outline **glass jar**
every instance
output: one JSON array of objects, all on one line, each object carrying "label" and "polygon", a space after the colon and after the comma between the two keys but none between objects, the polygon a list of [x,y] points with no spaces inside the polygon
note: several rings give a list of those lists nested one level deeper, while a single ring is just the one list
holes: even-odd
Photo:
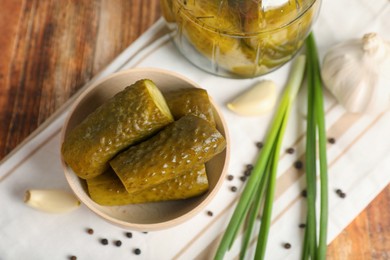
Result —
[{"label": "glass jar", "polygon": [[185,57],[199,68],[220,76],[248,78],[265,74],[278,68],[287,62],[298,52],[310,30],[319,10],[320,0],[161,0],[162,13],[172,33],[172,39],[178,49]]}]

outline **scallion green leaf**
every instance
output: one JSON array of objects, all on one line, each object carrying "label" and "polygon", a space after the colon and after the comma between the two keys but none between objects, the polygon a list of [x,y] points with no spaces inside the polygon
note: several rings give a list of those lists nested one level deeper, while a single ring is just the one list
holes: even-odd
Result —
[{"label": "scallion green leaf", "polygon": [[[320,73],[320,68],[316,43],[312,32],[306,40],[307,53],[308,81],[308,114],[307,133],[306,160],[307,166],[306,173],[307,181],[308,199],[307,204],[308,210],[306,230],[303,250],[302,259],[318,259],[322,260],[326,259],[327,237],[328,207],[328,179],[327,166],[326,143],[326,136],[325,117],[323,100],[322,83]],[[316,162],[316,157],[311,156],[316,150],[316,139],[318,133],[318,145],[320,185],[320,202],[319,237],[317,241],[316,231],[317,227],[315,214],[316,210],[315,198],[316,194],[316,180],[317,176],[315,172]],[[309,117],[309,111],[311,111],[311,115]],[[309,200],[309,192],[311,196]]]},{"label": "scallion green leaf", "polygon": [[[258,191],[259,184],[264,175],[268,163],[271,163],[270,168],[271,174],[267,191],[268,205],[266,202],[264,221],[261,223],[260,234],[257,241],[265,242],[267,238],[270,222],[269,220],[272,212],[272,204],[275,182],[272,178],[276,178],[277,165],[279,157],[280,148],[284,134],[285,129],[291,109],[291,108],[302,82],[305,68],[305,56],[298,56],[292,67],[289,78],[278,108],[266,138],[264,146],[258,158],[241,196],[220,243],[215,256],[215,260],[222,259],[226,252],[232,245],[239,229],[253,204],[254,198]],[[265,250],[265,246],[261,245],[264,249],[259,249],[259,254],[264,254]]]}]

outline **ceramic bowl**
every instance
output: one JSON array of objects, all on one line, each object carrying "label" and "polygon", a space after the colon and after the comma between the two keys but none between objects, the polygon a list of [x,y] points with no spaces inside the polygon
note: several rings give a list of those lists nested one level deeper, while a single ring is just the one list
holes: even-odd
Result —
[{"label": "ceramic bowl", "polygon": [[[89,197],[85,181],[77,177],[76,175],[66,164],[61,157],[65,176],[71,188],[75,194],[88,208],[99,216],[111,223],[126,229],[145,231],[159,230],[169,228],[189,220],[203,209],[213,198],[220,188],[222,183],[225,178],[229,157],[229,141],[227,129],[221,114],[217,106],[210,97],[211,102],[213,106],[217,128],[225,138],[227,142],[226,149],[206,163],[206,167],[209,181],[209,191],[203,195],[193,198],[184,200],[138,204],[119,206],[103,206],[96,203]],[[81,122],[85,117],[112,96],[126,87],[141,79],[151,79],[163,93],[170,90],[181,88],[197,88],[202,87],[182,76],[172,72],[158,69],[146,68],[138,68],[116,73],[93,84],[84,91],[79,96],[75,101],[68,117],[63,127],[61,135],[61,144],[71,129]]]}]

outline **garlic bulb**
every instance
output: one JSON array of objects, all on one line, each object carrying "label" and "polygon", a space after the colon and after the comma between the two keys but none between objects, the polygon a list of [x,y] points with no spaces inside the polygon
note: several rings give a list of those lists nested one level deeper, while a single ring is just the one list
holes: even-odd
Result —
[{"label": "garlic bulb", "polygon": [[230,110],[240,115],[249,116],[261,115],[271,110],[274,106],[277,98],[276,91],[276,86],[274,82],[270,80],[263,80],[253,86],[236,97],[226,105]]},{"label": "garlic bulb", "polygon": [[25,198],[24,202],[28,205],[36,209],[52,213],[62,213],[72,211],[80,206],[80,202],[73,194],[60,190],[27,190],[25,194]]},{"label": "garlic bulb", "polygon": [[326,53],[321,70],[321,74],[324,84],[346,110],[355,113],[374,113],[381,112],[389,108],[390,102],[390,43],[385,41],[377,33],[369,33],[364,35],[362,39],[349,40],[333,47]]}]

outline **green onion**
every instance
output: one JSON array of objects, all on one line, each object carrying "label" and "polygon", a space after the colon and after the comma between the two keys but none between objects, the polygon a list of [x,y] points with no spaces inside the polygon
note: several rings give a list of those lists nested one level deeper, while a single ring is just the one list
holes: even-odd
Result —
[{"label": "green onion", "polygon": [[314,103],[314,90],[311,86],[314,79],[313,68],[312,64],[309,62],[309,58],[307,58],[307,82],[308,86],[307,93],[307,115],[306,138],[306,146],[305,161],[306,177],[307,189],[306,187],[307,212],[305,236],[305,251],[304,258],[310,256],[314,259],[316,259],[316,246],[317,242],[316,225],[316,209],[315,205],[316,199],[316,125]]},{"label": "green onion", "polygon": [[[282,123],[281,128],[279,133],[279,137],[275,145],[275,152],[272,154],[271,163],[270,179],[269,179],[267,192],[265,200],[265,203],[263,211],[263,215],[261,219],[261,224],[259,233],[257,246],[256,248],[255,259],[264,259],[266,248],[268,235],[271,223],[272,210],[274,198],[274,194],[276,183],[276,179],[277,169],[280,151],[284,133],[287,125],[287,117],[292,106],[290,106],[286,113],[286,119]],[[260,237],[262,240],[259,241]]]},{"label": "green onion", "polygon": [[[270,226],[272,210],[272,205],[276,181],[276,175],[280,150],[284,134],[293,103],[301,85],[305,68],[305,56],[299,56],[294,63],[287,83],[277,111],[265,140],[265,144],[256,162],[238,203],[228,225],[217,250],[215,257],[216,260],[223,259],[226,252],[230,249],[241,226],[248,214],[251,222],[249,225],[251,234],[253,227],[253,223],[256,219],[252,215],[257,213],[258,205],[261,201],[264,193],[263,182],[267,187],[264,208],[256,252],[256,258],[265,254],[266,243]],[[245,237],[244,246],[247,246],[249,238]]]},{"label": "green onion", "polygon": [[[307,209],[308,207],[306,229],[303,250],[302,259],[319,259],[321,260],[326,258],[327,238],[328,206],[328,184],[327,167],[326,144],[326,139],[325,120],[323,98],[322,87],[322,83],[320,75],[320,69],[314,36],[311,32],[306,41],[307,53],[307,59],[308,99],[307,137],[306,146],[306,169],[307,191]],[[316,155],[316,137],[318,133],[319,148],[318,150],[319,160],[320,200],[319,238],[317,240],[316,209]]]},{"label": "green onion", "polygon": [[240,258],[241,260],[245,258],[245,256],[250,240],[251,239],[254,226],[256,219],[260,211],[263,196],[266,189],[266,185],[268,184],[268,180],[270,168],[271,163],[268,163],[265,171],[264,178],[262,178],[259,184],[259,186],[255,195],[255,196],[248,220],[248,226],[247,226],[245,231],[245,235],[242,246],[241,247]]}]

